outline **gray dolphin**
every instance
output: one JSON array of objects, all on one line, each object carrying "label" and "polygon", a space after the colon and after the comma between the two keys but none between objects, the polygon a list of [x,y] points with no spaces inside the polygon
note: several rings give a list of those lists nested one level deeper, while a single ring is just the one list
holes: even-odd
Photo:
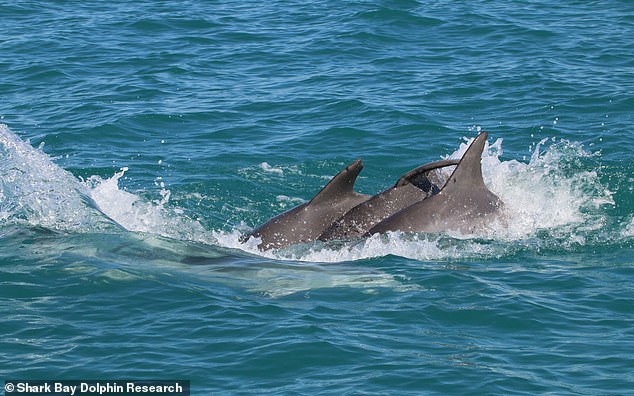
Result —
[{"label": "gray dolphin", "polygon": [[[242,238],[244,242],[252,236],[262,238],[258,248],[262,250],[283,248],[293,244],[311,242],[318,239],[324,241],[355,238],[389,231],[434,232],[457,230],[463,233],[473,233],[500,211],[504,203],[484,185],[481,168],[481,157],[488,135],[485,131],[475,138],[460,160],[442,160],[420,166],[401,176],[395,185],[372,197],[354,192],[354,183],[363,166],[360,160],[355,161],[340,172],[310,201],[273,218]],[[441,169],[454,166],[455,168],[449,177]]]},{"label": "gray dolphin", "polygon": [[497,196],[487,189],[483,181],[481,166],[481,157],[488,134],[484,132],[476,137],[459,162],[452,174],[438,193],[411,205],[393,214],[372,227],[367,234],[368,235],[390,231],[423,232],[438,232],[456,230],[466,234],[471,234],[476,232],[494,215],[499,212],[503,204]]},{"label": "gray dolphin", "polygon": [[277,249],[286,247],[293,244],[315,241],[327,227],[349,210],[369,198],[369,196],[354,192],[353,187],[358,175],[363,167],[361,160],[356,160],[332,178],[328,184],[324,187],[308,202],[293,208],[271,219],[242,238],[244,242],[252,236],[261,238],[261,242],[258,246],[259,250]]},{"label": "gray dolphin", "polygon": [[323,241],[348,239],[360,237],[367,233],[370,229],[391,215],[413,204],[438,193],[448,178],[439,169],[459,164],[459,160],[442,160],[419,166],[400,177],[396,184],[380,193],[352,208],[328,227],[317,239]]}]

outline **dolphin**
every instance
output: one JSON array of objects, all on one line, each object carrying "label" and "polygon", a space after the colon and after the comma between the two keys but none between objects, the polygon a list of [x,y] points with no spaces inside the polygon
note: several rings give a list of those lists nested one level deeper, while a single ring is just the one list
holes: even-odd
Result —
[{"label": "dolphin", "polygon": [[[275,217],[241,238],[242,243],[252,236],[260,239],[259,250],[279,249],[293,244],[311,242],[318,240],[325,241],[357,238],[390,231],[423,232],[439,232],[456,230],[466,234],[474,233],[499,213],[504,203],[484,185],[481,167],[481,157],[488,135],[484,132],[476,137],[460,160],[441,160],[420,166],[406,173],[391,187],[371,197],[354,191],[354,184],[363,166],[361,160],[356,160],[341,171],[316,195],[309,201]],[[448,178],[444,169],[454,167]]]},{"label": "dolphin", "polygon": [[351,209],[371,197],[354,191],[354,183],[363,167],[362,160],[355,160],[331,179],[310,201],[293,208],[271,219],[240,239],[244,242],[253,236],[261,239],[261,243],[257,246],[260,250],[279,249],[295,244],[315,241],[335,220]]},{"label": "dolphin", "polygon": [[323,241],[348,239],[361,237],[373,227],[391,215],[413,204],[438,193],[448,178],[439,170],[459,164],[459,160],[442,160],[420,166],[408,172],[399,178],[397,182],[391,187],[352,208],[328,227],[317,239]]},{"label": "dolphin", "polygon": [[485,131],[476,137],[464,154],[451,175],[438,193],[400,210],[391,215],[369,229],[365,236],[392,231],[419,232],[431,232],[458,231],[464,234],[472,234],[480,230],[485,223],[498,214],[503,206],[502,201],[486,187],[483,181],[481,166],[481,157],[488,135]]}]

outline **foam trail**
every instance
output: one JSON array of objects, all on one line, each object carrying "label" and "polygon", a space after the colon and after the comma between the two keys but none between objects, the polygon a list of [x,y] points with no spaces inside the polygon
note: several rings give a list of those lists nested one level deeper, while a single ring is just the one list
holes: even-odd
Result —
[{"label": "foam trail", "polygon": [[39,149],[35,149],[11,132],[6,125],[0,124],[0,153],[2,158],[0,165],[0,219],[3,223],[12,222],[24,222],[32,225],[60,231],[74,230],[79,231],[97,230],[107,226],[107,221],[85,202],[85,197],[90,195],[87,187],[72,175],[52,162],[48,156]]},{"label": "foam trail", "polygon": [[149,233],[176,239],[187,240],[210,243],[206,230],[196,221],[190,218],[179,208],[171,209],[165,206],[169,199],[169,193],[164,190],[160,201],[149,202],[136,195],[119,188],[119,180],[129,168],[123,168],[110,178],[105,180],[97,176],[90,177],[86,183],[89,188],[90,196],[104,214],[129,231]]},{"label": "foam trail", "polygon": [[116,230],[115,224],[128,231],[143,232],[176,239],[198,241],[208,243],[213,242],[204,228],[197,222],[189,218],[178,208],[170,209],[165,206],[169,199],[169,191],[162,190],[163,199],[157,202],[149,202],[134,194],[120,189],[118,182],[128,168],[123,169],[107,180],[94,176],[83,182],[51,161],[50,157],[40,149],[36,149],[11,132],[7,126],[0,124],[0,152],[2,159],[0,166],[2,177],[0,181],[0,223],[23,222],[31,225],[59,231],[84,232],[97,232],[105,229]]}]

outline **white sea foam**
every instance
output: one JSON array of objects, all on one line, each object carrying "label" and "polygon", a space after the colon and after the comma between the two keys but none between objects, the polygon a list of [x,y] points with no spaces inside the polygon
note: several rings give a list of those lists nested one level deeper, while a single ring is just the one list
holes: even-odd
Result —
[{"label": "white sea foam", "polygon": [[6,125],[0,124],[0,176],[0,222],[22,222],[55,230],[75,229],[80,230],[94,229],[103,224],[96,212],[87,205],[85,200],[89,194],[88,188],[75,177],[52,162],[48,156],[39,148],[35,149],[27,142],[23,141],[9,130]]},{"label": "white sea foam", "polygon": [[264,171],[268,173],[272,173],[281,176],[285,175],[283,169],[271,166],[271,165],[266,162],[262,162],[259,167]]},{"label": "white sea foam", "polygon": [[614,204],[611,192],[600,186],[598,174],[593,170],[570,169],[570,162],[593,155],[579,144],[565,140],[551,141],[551,145],[542,152],[542,148],[548,140],[544,139],[535,146],[529,162],[525,163],[514,160],[502,161],[498,158],[502,155],[502,140],[498,139],[494,144],[486,148],[482,160],[483,174],[486,185],[504,202],[507,221],[505,226],[496,227],[494,237],[508,240],[515,240],[528,237],[541,230],[562,227],[592,226],[600,223],[602,217],[592,216],[592,209],[605,204],[610,205]]},{"label": "white sea foam", "polygon": [[[425,261],[502,255],[514,249],[514,245],[540,245],[552,239],[561,245],[584,245],[590,233],[599,232],[607,221],[601,207],[614,204],[611,192],[601,185],[596,171],[583,169],[575,164],[578,159],[594,155],[575,142],[544,140],[535,145],[529,161],[502,160],[502,138],[485,147],[482,162],[485,184],[504,201],[505,221],[492,223],[487,232],[477,237],[420,235],[393,233],[344,244],[324,244],[319,242],[275,251],[261,252],[257,249],[258,241],[253,238],[242,244],[240,237],[246,229],[240,225],[231,230],[209,230],[170,203],[170,191],[160,184],[160,199],[152,201],[121,188],[119,183],[127,168],[123,169],[106,179],[94,176],[83,182],[58,166],[42,151],[21,140],[4,125],[0,125],[0,149],[2,153],[0,195],[0,223],[20,221],[57,230],[94,231],[116,224],[129,231],[148,233],[175,239],[195,241],[242,251],[267,258],[320,262],[340,262],[392,255]],[[620,237],[631,237],[634,229],[634,219],[629,219],[629,223],[620,230]],[[467,139],[450,157],[459,159],[471,142]],[[297,204],[294,198],[279,196],[279,201],[290,206]]]},{"label": "white sea foam", "polygon": [[155,234],[172,238],[210,242],[209,233],[197,222],[189,218],[178,208],[170,209],[166,207],[170,195],[168,190],[162,188],[160,192],[162,199],[155,201],[148,201],[137,195],[121,189],[118,184],[127,168],[121,170],[108,179],[93,176],[83,182],[57,165],[40,149],[33,148],[28,142],[24,142],[4,125],[0,125],[0,149],[2,153],[0,187],[0,222],[22,222],[59,231],[92,232],[112,226],[113,222],[127,230]]},{"label": "white sea foam", "polygon": [[177,208],[166,208],[170,195],[169,190],[161,189],[160,193],[162,198],[160,200],[150,201],[145,200],[139,196],[121,189],[118,184],[120,179],[128,169],[124,168],[109,179],[104,180],[97,176],[90,177],[86,183],[90,190],[90,196],[104,214],[129,231],[141,232],[155,234],[166,237],[203,242],[209,242],[206,230],[196,221],[186,216],[183,211]]},{"label": "white sea foam", "polygon": [[220,245],[229,248],[242,250],[251,254],[273,259],[328,263],[333,263],[366,259],[391,255],[395,255],[416,260],[425,261],[444,260],[454,258],[493,257],[501,253],[485,241],[464,239],[457,235],[453,238],[447,236],[406,234],[399,232],[391,232],[385,235],[375,235],[363,240],[334,244],[318,242],[293,246],[280,250],[260,251],[257,246],[261,241],[257,238],[251,238],[245,242],[240,242],[241,231],[234,230],[230,232],[215,231],[213,235]]},{"label": "white sea foam", "polygon": [[[521,246],[547,244],[549,239],[555,239],[558,245],[585,245],[587,234],[601,229],[605,223],[605,217],[600,210],[603,205],[614,205],[613,193],[601,186],[597,171],[580,169],[570,164],[580,159],[594,155],[583,148],[581,144],[564,140],[544,139],[535,145],[529,161],[503,160],[502,139],[498,139],[492,144],[487,144],[482,157],[482,166],[485,183],[504,203],[504,219],[492,221],[487,230],[476,238],[450,234],[451,238],[428,235],[409,235],[399,232],[381,236],[375,236],[358,242],[334,245],[317,243],[293,247],[274,252],[258,252],[257,241],[250,240],[245,244],[240,244],[235,233],[219,233],[215,236],[221,244],[268,257],[285,259],[321,262],[337,262],[393,255],[425,261],[461,258],[499,256],[513,250],[513,243]],[[461,158],[473,139],[466,139],[449,158]],[[545,232],[546,242],[538,239]]]},{"label": "white sea foam", "polygon": [[634,238],[634,216],[632,216],[626,224],[621,233],[624,238]]}]

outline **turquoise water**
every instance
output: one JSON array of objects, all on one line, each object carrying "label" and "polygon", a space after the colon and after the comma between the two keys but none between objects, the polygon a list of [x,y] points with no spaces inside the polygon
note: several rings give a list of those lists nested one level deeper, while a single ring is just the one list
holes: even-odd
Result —
[{"label": "turquoise water", "polygon": [[[31,379],[190,379],[193,394],[629,394],[634,389],[634,3],[627,1],[583,2],[423,2],[404,1],[316,2],[20,2],[0,5],[0,316],[0,377]],[[356,188],[369,195],[392,185],[402,173],[424,163],[459,154],[480,129],[491,133],[483,159],[485,182],[506,204],[508,224],[495,224],[479,236],[394,234],[351,243],[311,244],[261,254],[252,241],[241,245],[239,235],[269,218],[311,198],[335,173],[357,157],[366,163]]]}]

